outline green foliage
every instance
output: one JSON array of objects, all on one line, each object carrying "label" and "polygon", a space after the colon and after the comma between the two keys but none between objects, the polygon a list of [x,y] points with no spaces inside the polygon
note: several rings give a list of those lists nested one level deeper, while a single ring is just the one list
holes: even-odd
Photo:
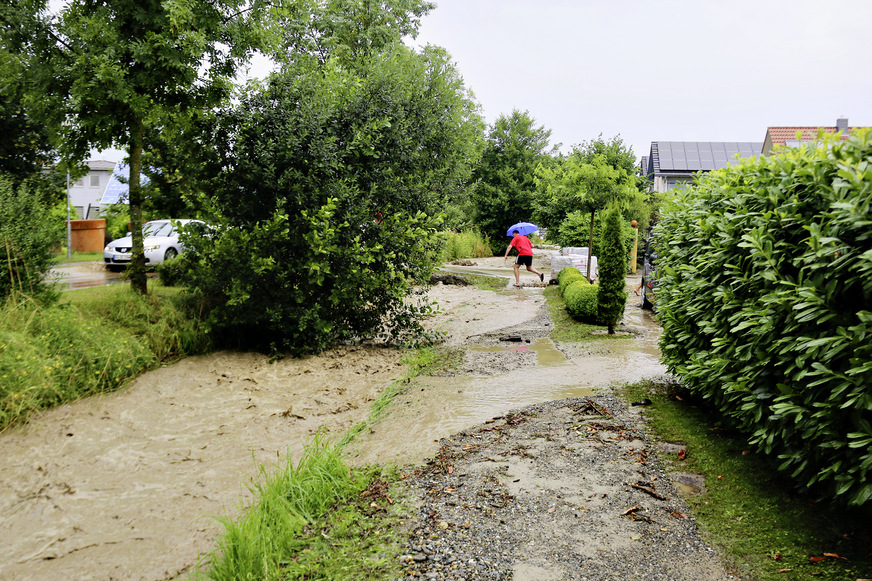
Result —
[{"label": "green foliage", "polygon": [[491,248],[488,238],[476,230],[466,230],[461,232],[444,232],[441,236],[444,240],[440,256],[440,262],[449,262],[458,259],[487,257],[492,256]]},{"label": "green foliage", "polygon": [[[295,466],[289,455],[286,465],[271,471],[261,468],[261,477],[251,488],[258,502],[244,511],[236,521],[224,520],[225,532],[212,556],[208,576],[216,581],[246,579],[272,580],[289,579],[379,579],[396,578],[399,567],[394,555],[400,546],[400,539],[394,531],[399,525],[395,516],[386,515],[390,505],[384,496],[366,494],[370,485],[376,490],[385,484],[376,468],[350,469],[341,456],[341,448],[328,445],[320,433],[306,447],[302,457]],[[380,509],[372,510],[370,503],[376,503]]]},{"label": "green foliage", "polygon": [[601,288],[599,284],[595,285],[588,283],[586,279],[574,279],[567,287],[563,294],[567,309],[573,318],[584,323],[593,324],[599,324],[598,311],[598,296]]},{"label": "green foliage", "polygon": [[614,332],[614,327],[622,318],[626,304],[627,294],[625,287],[625,280],[628,264],[622,229],[622,217],[618,208],[613,207],[605,212],[601,247],[598,252],[598,267],[599,273],[597,303],[597,318],[601,324],[607,324],[610,334]]},{"label": "green foliage", "polygon": [[694,188],[674,191],[655,230],[658,259],[658,310],[664,329],[661,341],[664,362],[674,374],[736,423],[757,449],[781,460],[781,467],[799,482],[841,502],[862,505],[872,500],[872,354],[872,179],[872,131],[857,131],[844,142],[830,141],[752,160],[704,176]]},{"label": "green foliage", "polygon": [[63,223],[51,220],[50,207],[26,185],[15,188],[8,177],[0,175],[0,301],[10,296],[23,294],[35,297],[50,298],[53,291],[42,281],[52,265],[53,249],[61,244],[64,234]]},{"label": "green foliage", "polygon": [[127,203],[111,205],[105,212],[103,217],[106,221],[106,236],[107,242],[127,236],[130,232],[130,216]]},{"label": "green foliage", "polygon": [[399,44],[345,69],[336,59],[315,65],[305,61],[272,77],[266,86],[251,90],[240,105],[222,112],[213,128],[210,168],[216,177],[213,196],[215,223],[222,225],[213,239],[197,239],[183,258],[191,271],[189,280],[210,306],[210,321],[218,337],[257,340],[256,347],[299,354],[319,352],[336,341],[374,338],[401,343],[425,339],[419,320],[430,308],[414,299],[415,285],[426,282],[438,256],[439,209],[468,175],[467,159],[475,152],[481,124],[468,93],[444,51],[429,46],[421,54]]},{"label": "green foliage", "polygon": [[132,288],[143,294],[147,291],[141,226],[144,197],[140,185],[143,152],[156,129],[188,124],[193,112],[213,108],[227,98],[238,66],[261,39],[263,29],[260,22],[262,4],[238,0],[176,0],[169,2],[130,0],[96,1],[70,0],[56,16],[46,10],[45,1],[22,2],[3,12],[4,20],[15,21],[15,28],[3,27],[2,44],[13,55],[25,80],[30,113],[60,138],[65,164],[71,165],[87,156],[92,148],[104,148],[115,145],[127,148],[130,160],[129,203],[132,224],[133,256],[129,274]]},{"label": "green foliage", "polygon": [[[625,149],[620,138],[615,138],[607,144],[601,137],[595,141],[574,147],[570,154],[540,165],[535,171],[536,201],[536,210],[533,217],[537,224],[552,229],[560,229],[571,214],[580,213],[588,215],[586,227],[590,228],[590,216],[612,204],[617,204],[628,219],[636,219],[644,230],[647,225],[650,212],[645,202],[645,196],[641,193],[635,172],[635,157],[630,149]],[[567,235],[573,227],[577,236],[581,224],[581,217],[576,214],[566,226]],[[589,229],[582,240],[590,241]],[[581,240],[573,240],[576,245]]]},{"label": "green foliage", "polygon": [[216,302],[207,319],[221,342],[246,341],[246,345],[295,354],[318,353],[339,340],[361,340],[375,337],[400,343],[417,341],[423,336],[419,321],[429,310],[429,306],[410,299],[414,283],[428,276],[436,256],[436,242],[432,230],[438,223],[422,213],[411,215],[395,213],[376,223],[353,224],[340,211],[336,200],[328,199],[325,205],[314,210],[302,209],[295,219],[280,206],[269,220],[261,220],[250,227],[226,229],[213,239],[202,239],[199,251],[193,248],[177,259],[188,265],[187,279],[208,302]]},{"label": "green foliage", "polygon": [[514,223],[531,220],[536,206],[534,176],[537,166],[549,157],[548,148],[551,131],[537,125],[529,113],[515,110],[509,116],[501,115],[489,130],[485,148],[478,166],[474,171],[475,187],[473,194],[473,202],[475,209],[475,224],[490,240],[493,254],[499,254],[504,251],[507,244],[506,229]]},{"label": "green foliage", "polygon": [[589,282],[583,273],[575,267],[568,267],[559,271],[557,278],[561,294],[564,294],[566,287],[570,284],[578,280],[584,280],[584,282]]}]

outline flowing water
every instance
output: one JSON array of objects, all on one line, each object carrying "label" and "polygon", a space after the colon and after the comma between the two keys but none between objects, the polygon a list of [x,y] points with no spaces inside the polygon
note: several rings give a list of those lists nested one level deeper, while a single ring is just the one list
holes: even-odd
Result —
[{"label": "flowing water", "polygon": [[[259,465],[270,466],[288,456],[298,458],[305,443],[320,429],[337,438],[368,415],[372,401],[404,372],[399,353],[386,349],[348,347],[310,358],[273,361],[258,354],[222,353],[188,359],[146,374],[121,391],[60,406],[0,435],[0,514],[5,530],[0,537],[0,580],[88,579],[172,580],[195,567],[199,556],[211,550],[222,529],[215,516],[234,516],[248,497],[247,484],[258,476]],[[529,288],[490,292],[469,287],[433,288],[432,295],[444,308],[432,324],[449,332],[447,344],[470,350],[470,358],[498,357],[506,370],[476,369],[451,377],[420,377],[407,385],[372,431],[353,443],[350,453],[355,461],[416,462],[434,453],[441,438],[528,404],[586,394],[610,385],[664,374],[656,349],[657,327],[639,307],[629,305],[625,320],[635,333],[625,338],[580,345],[555,345],[541,333],[528,342],[487,345],[475,338],[536,319],[544,302],[540,289]]]}]

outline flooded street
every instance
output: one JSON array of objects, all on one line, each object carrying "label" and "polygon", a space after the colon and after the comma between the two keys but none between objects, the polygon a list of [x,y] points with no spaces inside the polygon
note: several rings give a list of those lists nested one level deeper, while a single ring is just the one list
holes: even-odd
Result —
[{"label": "flooded street", "polygon": [[[214,517],[234,515],[260,465],[270,465],[289,453],[297,458],[306,442],[320,427],[336,438],[368,415],[371,402],[404,372],[399,353],[388,349],[347,347],[304,359],[271,361],[263,355],[224,352],[185,360],[147,374],[118,392],[77,402],[43,413],[26,425],[0,433],[0,514],[6,529],[1,541],[0,578],[5,580],[80,579],[162,580],[183,577],[196,566],[199,556],[211,550],[222,529]],[[625,321],[632,334],[619,339],[579,344],[553,344],[548,337],[550,328],[541,287],[492,292],[470,287],[437,285],[430,295],[443,309],[430,323],[447,334],[445,346],[463,350],[463,363],[450,377],[418,377],[396,398],[373,431],[355,441],[348,452],[354,461],[413,463],[435,453],[436,441],[471,425],[529,404],[589,394],[615,384],[663,375],[656,347],[658,328],[631,296]],[[506,333],[520,337],[518,341],[499,341]]]}]

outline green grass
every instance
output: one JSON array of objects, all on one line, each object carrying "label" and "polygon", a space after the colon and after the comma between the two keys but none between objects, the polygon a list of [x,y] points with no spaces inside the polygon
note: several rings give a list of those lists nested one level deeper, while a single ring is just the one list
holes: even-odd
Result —
[{"label": "green grass", "polygon": [[103,262],[103,255],[102,251],[98,252],[81,252],[73,251],[71,257],[68,257],[65,247],[61,252],[54,255],[53,264],[61,264],[83,262]]},{"label": "green grass", "polygon": [[29,418],[33,413],[90,395],[119,388],[127,381],[166,360],[186,354],[203,352],[211,348],[208,336],[192,316],[185,300],[177,291],[153,285],[148,296],[142,298],[121,285],[68,291],[58,303],[47,305],[31,299],[7,300],[0,308],[0,430]]},{"label": "green grass", "polygon": [[[630,402],[648,398],[653,403],[645,408],[645,416],[657,439],[684,443],[687,453],[685,461],[672,458],[665,461],[671,470],[699,473],[705,477],[706,493],[690,497],[688,501],[707,540],[725,551],[728,557],[747,578],[763,581],[786,581],[816,579],[839,581],[872,578],[872,531],[867,514],[850,513],[816,502],[794,490],[794,485],[787,476],[775,471],[776,461],[748,453],[746,441],[722,425],[718,418],[673,385],[648,382],[626,387],[622,395]],[[826,552],[843,558],[824,557]]]},{"label": "green grass", "polygon": [[461,232],[446,232],[442,234],[444,243],[440,258],[441,262],[448,262],[458,259],[484,257],[493,256],[488,239],[479,232],[475,230],[468,230]]},{"label": "green grass", "polygon": [[376,580],[397,578],[400,566],[396,557],[404,540],[398,532],[406,509],[394,502],[395,486],[399,479],[397,471],[383,472],[380,467],[349,468],[343,460],[340,446],[329,446],[320,434],[307,447],[296,467],[289,459],[286,466],[269,473],[262,469],[260,480],[251,489],[258,500],[235,521],[223,520],[226,531],[208,562],[208,578],[217,581],[247,579],[269,580],[318,579],[343,580]]},{"label": "green grass", "polygon": [[509,278],[468,274],[460,274],[459,276],[465,280],[470,284],[482,290],[498,290],[506,288]]},{"label": "green grass", "polygon": [[608,327],[581,323],[572,318],[566,308],[565,303],[556,285],[550,285],[545,289],[544,293],[552,320],[553,328],[550,337],[553,341],[562,342],[581,342],[595,340],[626,340],[630,336],[619,334],[609,335],[604,332]]}]

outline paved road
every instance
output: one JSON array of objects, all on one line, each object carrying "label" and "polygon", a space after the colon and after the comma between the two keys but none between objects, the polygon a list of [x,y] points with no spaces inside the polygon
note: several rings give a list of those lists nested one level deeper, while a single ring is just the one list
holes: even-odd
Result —
[{"label": "paved road", "polygon": [[[62,264],[58,265],[50,270],[49,277],[57,281],[61,286],[61,290],[69,290],[116,284],[127,282],[127,278],[124,272],[118,273],[108,271],[102,262],[85,262]],[[148,277],[155,277],[156,273],[149,273]]]}]

